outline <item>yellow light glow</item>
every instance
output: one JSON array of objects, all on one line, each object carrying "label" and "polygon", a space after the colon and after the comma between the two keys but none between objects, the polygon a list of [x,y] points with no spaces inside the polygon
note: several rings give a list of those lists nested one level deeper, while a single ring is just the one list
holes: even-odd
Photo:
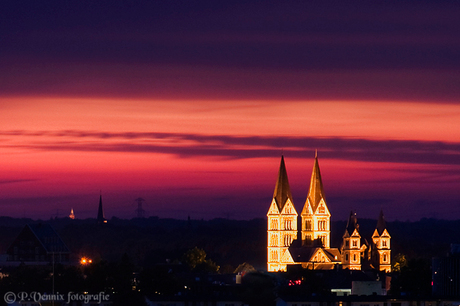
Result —
[{"label": "yellow light glow", "polygon": [[84,265],[91,263],[92,263],[92,260],[88,258],[84,257],[82,257],[80,261],[81,264]]}]

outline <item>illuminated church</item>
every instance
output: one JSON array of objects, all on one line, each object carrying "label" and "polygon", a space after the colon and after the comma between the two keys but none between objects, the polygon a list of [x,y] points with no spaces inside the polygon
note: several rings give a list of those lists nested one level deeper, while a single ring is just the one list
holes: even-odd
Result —
[{"label": "illuminated church", "polygon": [[299,265],[307,269],[332,269],[339,264],[343,269],[362,270],[364,266],[381,271],[391,272],[391,261],[390,236],[386,228],[384,215],[381,210],[376,227],[369,242],[360,235],[356,214],[352,212],[350,216],[342,238],[342,245],[338,248],[330,248],[330,220],[331,214],[326,203],[317,155],[316,153],[308,195],[300,215],[302,228],[298,229],[298,214],[295,208],[289,184],[284,160],[284,156],[282,156],[277,180],[272,201],[267,214],[268,219],[267,242],[267,268],[269,272],[286,271],[288,265]]}]

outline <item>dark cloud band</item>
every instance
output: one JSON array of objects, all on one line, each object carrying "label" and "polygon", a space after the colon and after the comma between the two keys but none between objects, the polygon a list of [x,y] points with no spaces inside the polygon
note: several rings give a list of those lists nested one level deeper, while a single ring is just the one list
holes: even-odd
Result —
[{"label": "dark cloud band", "polygon": [[[116,133],[96,131],[87,131],[68,130],[64,131],[2,131],[0,135],[11,139],[2,146],[49,151],[121,152],[140,153],[159,153],[172,154],[183,158],[202,157],[210,157],[235,159],[269,157],[276,157],[280,155],[282,148],[286,156],[303,158],[311,155],[313,150],[318,150],[323,158],[373,162],[410,163],[456,165],[460,165],[460,143],[435,141],[401,140],[381,140],[357,138],[327,137],[256,136],[213,135],[178,133],[152,133],[136,132]],[[40,138],[40,141],[29,141],[25,144],[20,137]]]}]

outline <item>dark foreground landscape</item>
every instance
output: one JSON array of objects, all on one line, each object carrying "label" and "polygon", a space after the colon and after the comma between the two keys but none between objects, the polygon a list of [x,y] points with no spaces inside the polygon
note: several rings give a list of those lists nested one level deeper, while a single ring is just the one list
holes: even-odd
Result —
[{"label": "dark foreground landscape", "polygon": [[[106,292],[111,294],[111,302],[115,305],[144,305],[144,296],[176,296],[186,289],[205,295],[209,293],[201,281],[212,274],[213,285],[225,283],[226,276],[232,282],[238,272],[244,275],[241,286],[246,286],[239,296],[249,304],[273,303],[277,292],[283,292],[283,285],[274,281],[266,272],[266,219],[256,219],[245,221],[222,219],[206,220],[182,220],[151,218],[128,220],[113,218],[106,224],[98,225],[95,219],[77,220],[62,218],[43,221],[2,217],[0,221],[0,252],[4,254],[26,224],[50,224],[70,250],[69,264],[46,264],[39,267],[23,264],[13,267],[6,264],[6,254],[3,263],[1,285],[2,296],[7,292],[49,292],[54,285],[54,292]],[[460,221],[449,221],[430,219],[423,219],[417,222],[387,222],[387,228],[392,238],[392,258],[393,268],[390,293],[396,295],[427,297],[431,296],[431,261],[433,257],[443,257],[449,252],[451,244],[460,243]],[[341,221],[332,222],[331,245],[339,247],[346,223]],[[362,236],[370,236],[377,220],[360,219],[359,223]],[[82,257],[89,259],[91,263],[80,263]],[[305,292],[314,289],[311,285]],[[54,278],[51,271],[54,267]]]}]

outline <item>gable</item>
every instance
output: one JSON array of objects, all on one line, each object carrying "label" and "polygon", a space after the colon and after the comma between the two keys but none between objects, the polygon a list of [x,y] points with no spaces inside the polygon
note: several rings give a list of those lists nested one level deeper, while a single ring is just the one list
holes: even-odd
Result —
[{"label": "gable", "polygon": [[326,204],[324,200],[324,198],[322,198],[318,204],[315,211],[314,212],[315,215],[319,215],[330,216],[330,213]]},{"label": "gable", "polygon": [[390,238],[391,238],[391,237],[386,229],[385,229],[382,234],[381,237]]},{"label": "gable", "polygon": [[285,254],[282,254],[281,259],[281,263],[294,263],[294,261],[289,250],[287,250],[283,253]]},{"label": "gable", "polygon": [[357,229],[355,228],[351,236],[351,237],[355,238],[359,238],[361,237]]},{"label": "gable", "polygon": [[40,254],[44,253],[48,252],[47,251],[43,245],[39,240],[34,234],[28,226],[25,226],[21,231],[19,234],[7,249],[7,254],[15,254],[14,249],[16,248],[17,249],[26,247],[32,249],[36,249],[34,248],[38,247],[40,251]]},{"label": "gable", "polygon": [[313,214],[313,213],[309,199],[307,197],[307,199],[302,210],[302,215],[308,214],[309,215]]},{"label": "gable", "polygon": [[391,237],[386,229],[385,228],[381,235],[380,236],[377,229],[375,229],[373,234],[372,237],[373,238],[391,238]]},{"label": "gable", "polygon": [[290,200],[291,199],[287,199],[287,200],[281,212],[281,214],[296,215],[297,217],[297,213],[294,206]]},{"label": "gable", "polygon": [[310,261],[315,262],[321,262],[330,263],[331,261],[328,255],[329,254],[326,254],[322,248],[317,248],[316,252],[314,252],[310,260]]},{"label": "gable", "polygon": [[375,229],[373,233],[372,238],[380,238],[380,236],[377,229]]},{"label": "gable", "polygon": [[267,217],[269,215],[275,215],[280,214],[278,207],[278,205],[276,203],[275,199],[273,199],[269,209],[267,213]]}]

